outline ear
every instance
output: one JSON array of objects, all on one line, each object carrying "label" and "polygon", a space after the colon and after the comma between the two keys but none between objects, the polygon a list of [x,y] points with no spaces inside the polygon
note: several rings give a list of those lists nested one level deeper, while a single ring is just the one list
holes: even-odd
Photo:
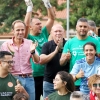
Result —
[{"label": "ear", "polygon": [[64,81],[64,85],[68,84],[66,83],[68,82]]}]

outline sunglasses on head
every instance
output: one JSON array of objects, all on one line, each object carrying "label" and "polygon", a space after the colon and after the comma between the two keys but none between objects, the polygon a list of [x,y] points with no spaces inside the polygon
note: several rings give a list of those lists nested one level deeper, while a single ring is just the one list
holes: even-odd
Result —
[{"label": "sunglasses on head", "polygon": [[98,87],[96,86],[100,87],[100,83],[95,83],[94,82],[93,87]]}]

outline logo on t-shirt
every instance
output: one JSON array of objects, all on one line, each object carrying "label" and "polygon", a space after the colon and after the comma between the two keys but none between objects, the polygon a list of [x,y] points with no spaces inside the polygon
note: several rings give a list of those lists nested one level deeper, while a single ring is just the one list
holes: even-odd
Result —
[{"label": "logo on t-shirt", "polygon": [[13,87],[13,83],[12,82],[8,82],[8,87]]}]

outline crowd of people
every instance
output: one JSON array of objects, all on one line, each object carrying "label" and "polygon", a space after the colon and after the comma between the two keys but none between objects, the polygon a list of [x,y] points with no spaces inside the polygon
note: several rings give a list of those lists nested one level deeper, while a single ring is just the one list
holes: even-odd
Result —
[{"label": "crowd of people", "polygon": [[[48,13],[48,19],[45,26],[43,28],[40,20],[36,18],[32,18],[32,16],[33,4],[31,0],[25,0],[25,1],[27,8],[26,14],[24,22],[21,20],[15,20],[12,24],[12,31],[14,35],[11,40],[5,42],[1,45],[0,52],[0,100],[40,100],[41,95],[42,95],[44,100],[99,100],[100,98],[100,43],[99,38],[96,34],[96,25],[94,21],[90,20],[89,21],[85,18],[79,18],[76,24],[76,36],[66,41],[63,36],[64,36],[64,28],[59,24],[55,24],[54,26],[55,14],[53,8],[49,1],[50,0],[41,0],[43,1]],[[53,38],[49,39],[49,34]]]}]

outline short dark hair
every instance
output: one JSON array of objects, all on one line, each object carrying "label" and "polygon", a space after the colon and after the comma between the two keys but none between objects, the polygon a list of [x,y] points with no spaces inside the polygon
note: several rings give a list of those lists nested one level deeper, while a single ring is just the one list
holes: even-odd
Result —
[{"label": "short dark hair", "polygon": [[85,100],[84,96],[83,96],[82,92],[78,91],[75,91],[71,93],[70,100],[73,100],[73,98]]},{"label": "short dark hair", "polygon": [[86,45],[90,45],[94,47],[93,48],[95,49],[96,52],[96,45],[95,44],[91,42],[86,42],[88,43],[84,44],[83,49],[84,50]]},{"label": "short dark hair", "polygon": [[87,22],[88,24],[88,20],[85,18],[79,18],[77,22],[78,25],[78,22]]},{"label": "short dark hair", "polygon": [[13,96],[13,100],[20,100],[25,99],[23,100],[28,100],[28,97],[23,93],[18,93]]},{"label": "short dark hair", "polygon": [[72,75],[64,71],[60,71],[56,74],[59,74],[62,81],[63,81],[67,82],[66,87],[69,91],[69,92],[73,92],[75,90],[74,81]]},{"label": "short dark hair", "polygon": [[10,52],[6,51],[0,51],[0,59],[4,58],[6,56],[4,55],[9,55],[13,56]]}]

